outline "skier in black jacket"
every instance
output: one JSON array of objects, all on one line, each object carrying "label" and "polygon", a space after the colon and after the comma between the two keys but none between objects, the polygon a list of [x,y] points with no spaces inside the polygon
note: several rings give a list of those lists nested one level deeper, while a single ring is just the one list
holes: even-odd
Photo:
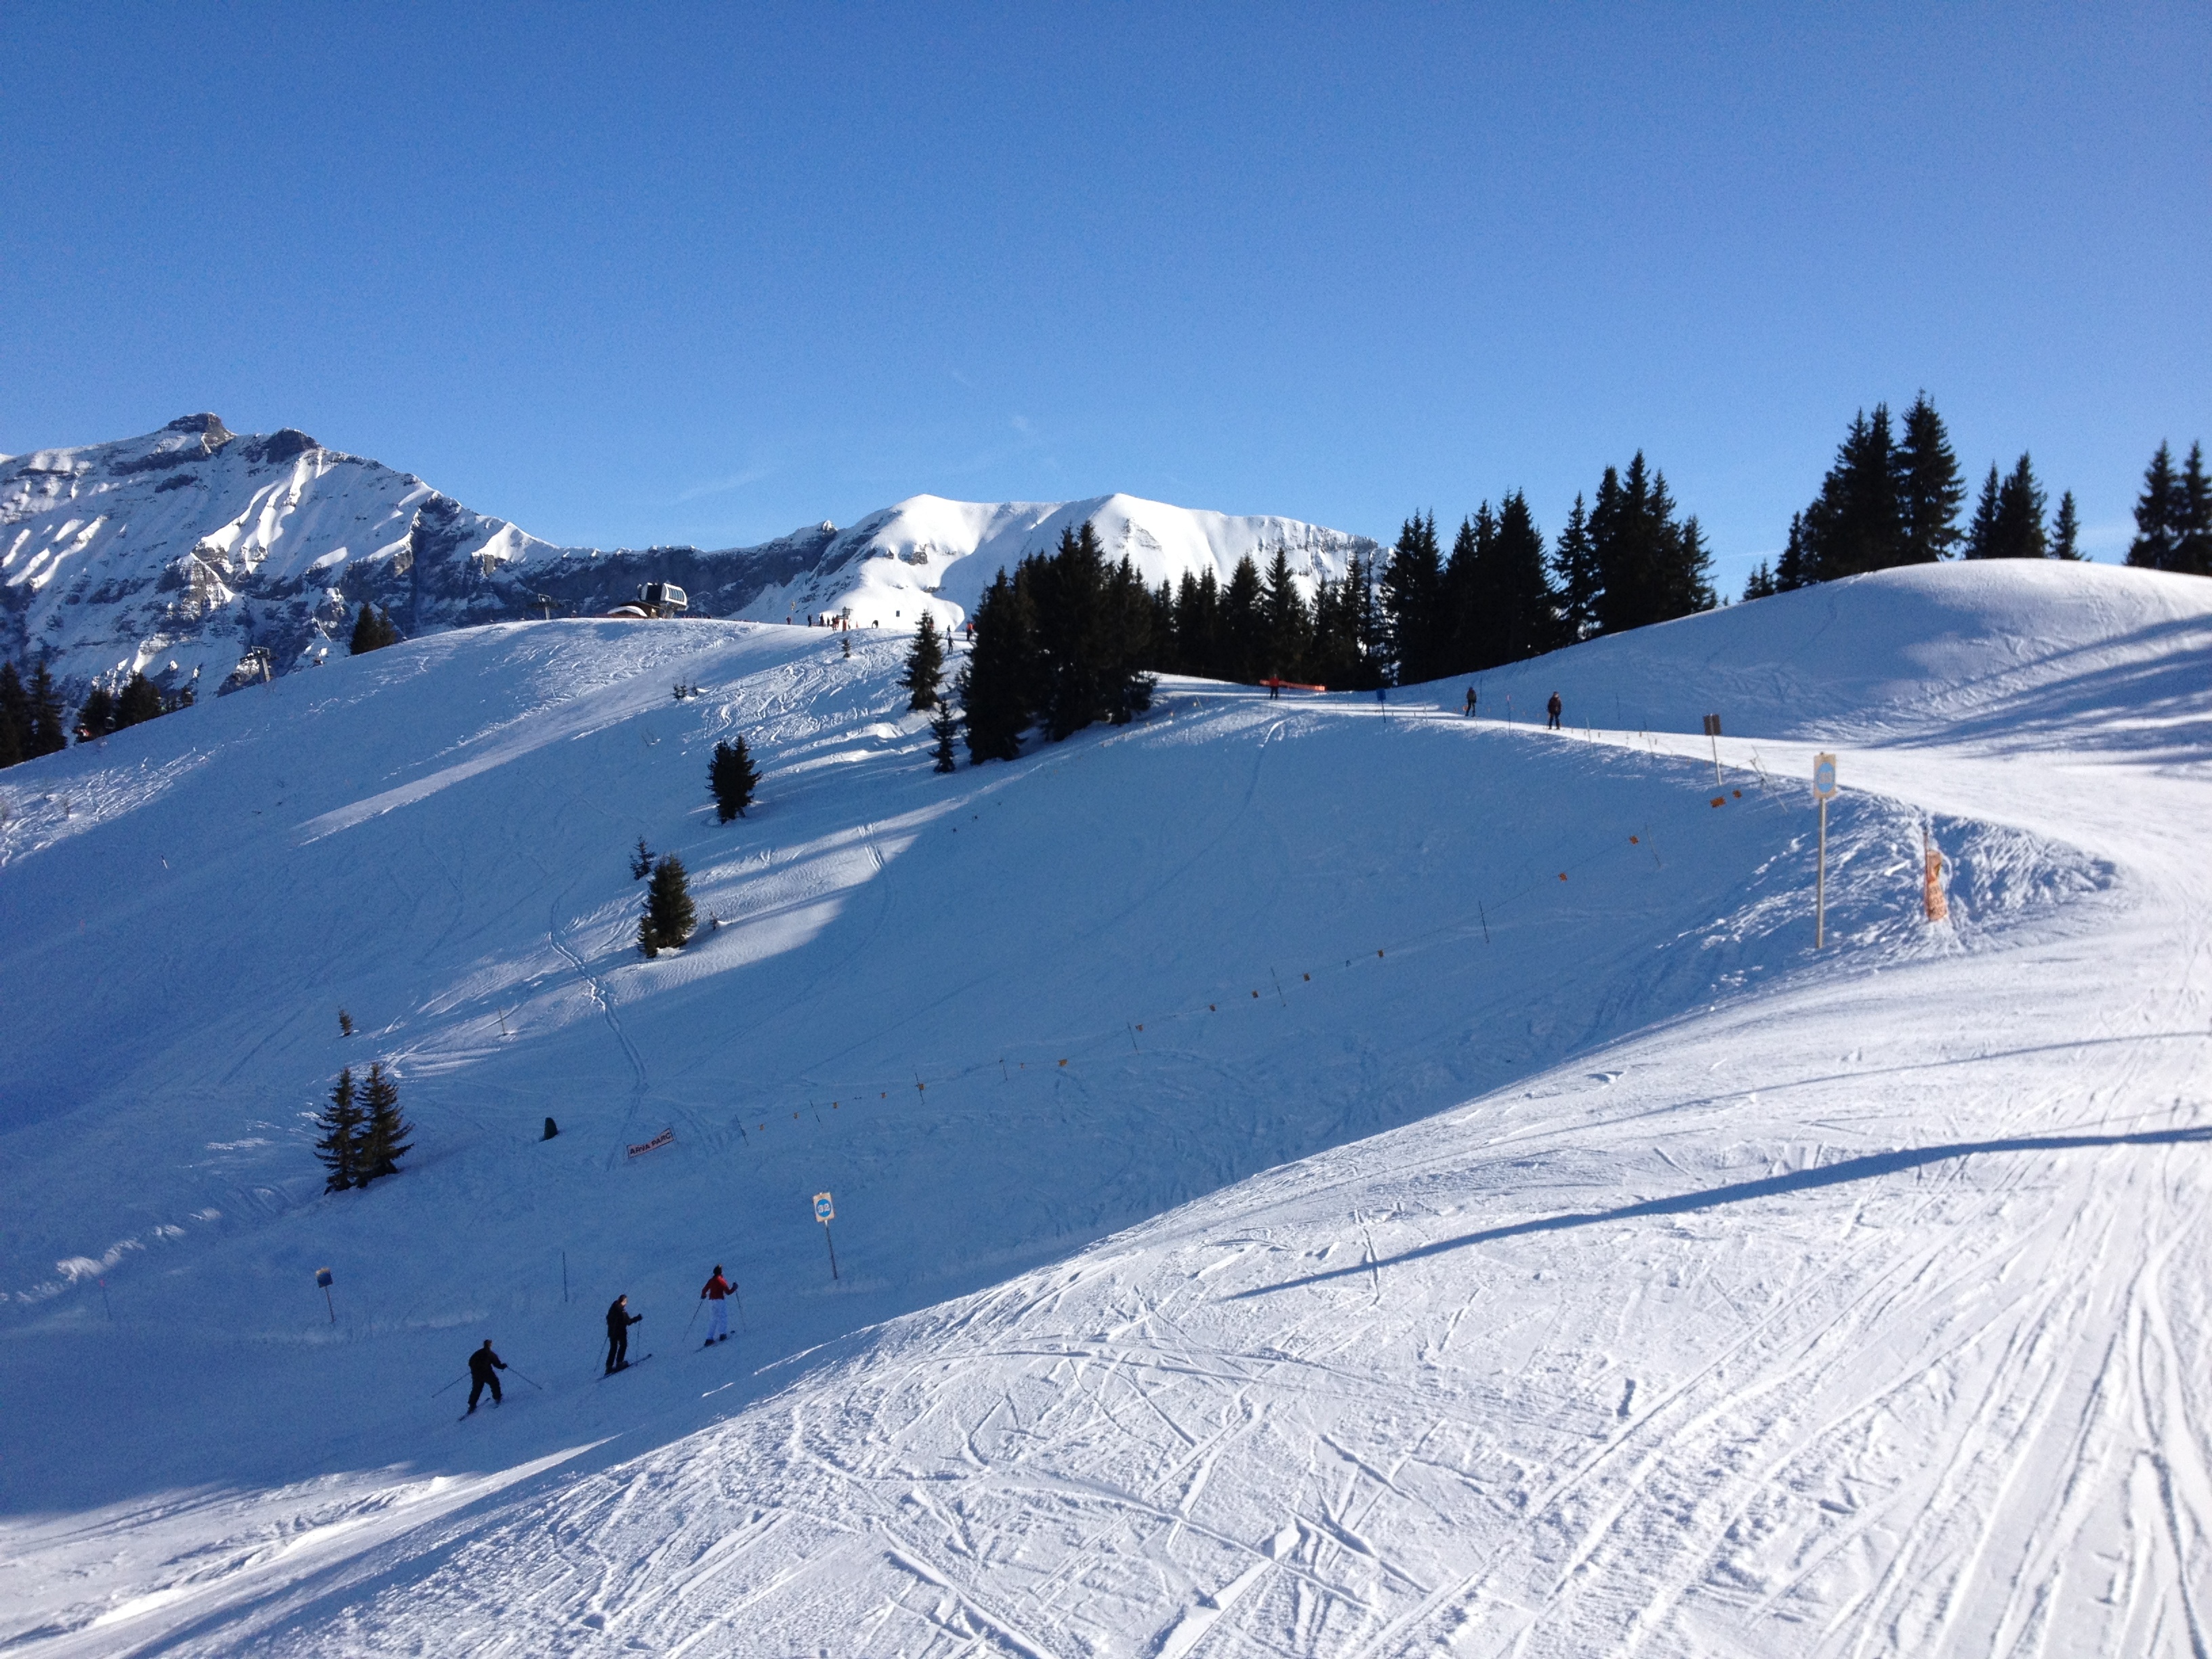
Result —
[{"label": "skier in black jacket", "polygon": [[605,1374],[611,1375],[627,1365],[628,1328],[642,1320],[642,1316],[628,1313],[626,1294],[617,1297],[607,1310],[606,1318],[609,1347]]},{"label": "skier in black jacket", "polygon": [[507,1367],[493,1350],[491,1339],[485,1339],[481,1347],[471,1355],[468,1365],[472,1385],[468,1404],[468,1413],[474,1413],[483,1392],[489,1388],[495,1407],[502,1403],[501,1388],[495,1372]]}]

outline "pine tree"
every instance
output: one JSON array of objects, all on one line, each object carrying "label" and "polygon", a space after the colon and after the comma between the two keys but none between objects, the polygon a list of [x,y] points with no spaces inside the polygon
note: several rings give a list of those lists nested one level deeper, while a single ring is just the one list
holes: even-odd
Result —
[{"label": "pine tree", "polygon": [[2180,510],[2177,525],[2176,568],[2189,574],[2212,576],[2212,478],[2208,478],[2201,441],[2193,441],[2181,476]]},{"label": "pine tree", "polygon": [[758,778],[742,734],[735,734],[732,742],[717,742],[710,761],[709,779],[710,791],[716,802],[719,821],[724,824],[743,815],[753,800]]},{"label": "pine tree", "polygon": [[1613,633],[1711,609],[1716,600],[1710,582],[1711,561],[1695,517],[1680,523],[1662,473],[1650,470],[1639,450],[1625,475],[1607,467],[1588,520],[1600,579],[1599,620],[1603,632]]},{"label": "pine tree", "polygon": [[1278,544],[1262,579],[1260,599],[1264,641],[1261,653],[1269,676],[1304,681],[1306,678],[1306,661],[1313,635],[1313,619],[1291,573],[1285,548]]},{"label": "pine tree", "polygon": [[1249,555],[1240,558],[1223,591],[1216,659],[1212,671],[1217,678],[1248,684],[1255,682],[1264,671],[1259,660],[1265,648],[1266,628],[1262,604],[1262,586],[1257,566]]},{"label": "pine tree", "polygon": [[14,765],[28,757],[31,726],[30,700],[13,661],[0,663],[0,766]]},{"label": "pine tree", "polygon": [[651,911],[649,906],[641,917],[636,937],[638,949],[641,954],[649,959],[656,957],[659,953],[659,943],[653,927]]},{"label": "pine tree", "polygon": [[1943,422],[1923,390],[1905,415],[1896,454],[1896,494],[1903,523],[1902,562],[1929,562],[1949,557],[1960,541],[1958,514],[1966,490]]},{"label": "pine tree", "polygon": [[80,708],[76,724],[76,739],[80,744],[95,742],[110,733],[115,727],[115,700],[105,687],[95,682]]},{"label": "pine tree", "polygon": [[2044,522],[2045,495],[2034,477],[2029,456],[2024,452],[2014,470],[2000,485],[1996,518],[1996,553],[1984,556],[2013,558],[2041,558],[2048,556]]},{"label": "pine tree", "polygon": [[67,746],[68,734],[58,690],[52,680],[47,663],[42,659],[34,671],[28,693],[29,714],[29,741],[23,745],[27,759],[61,751]]},{"label": "pine tree", "polygon": [[1905,523],[1899,495],[1901,470],[1893,441],[1887,406],[1878,404],[1870,418],[1863,410],[1856,415],[1813,503],[1803,511],[1802,532],[1804,555],[1816,580],[1827,580],[1883,568],[1905,562]]},{"label": "pine tree", "polygon": [[2063,492],[2051,526],[2050,540],[2051,556],[2057,559],[2079,562],[2086,558],[2078,547],[2079,527],[2077,510],[2071,491]]},{"label": "pine tree", "polygon": [[387,609],[374,606],[364,600],[358,615],[349,642],[349,654],[362,654],[399,642],[402,635],[391,618]]},{"label": "pine tree", "polygon": [[157,718],[166,712],[160,691],[142,672],[134,672],[117,700],[113,726],[119,730]]},{"label": "pine tree", "polygon": [[1449,642],[1450,620],[1444,600],[1443,558],[1436,532],[1433,511],[1406,520],[1382,578],[1382,602],[1389,621],[1392,653],[1397,684],[1418,684],[1440,678],[1451,671],[1446,658]]},{"label": "pine tree", "polygon": [[331,1103],[318,1116],[315,1126],[324,1133],[313,1145],[319,1159],[326,1170],[325,1192],[343,1192],[361,1179],[361,1153],[368,1115],[358,1103],[349,1067],[343,1069],[331,1095]]},{"label": "pine tree", "polygon": [[1030,602],[1027,592],[1001,569],[979,602],[975,618],[975,637],[963,674],[961,694],[971,763],[1018,758],[1022,735],[1031,721],[1036,647]]},{"label": "pine tree", "polygon": [[689,892],[685,867],[678,856],[672,853],[660,858],[654,867],[649,887],[646,915],[654,951],[682,948],[696,929],[696,914]]},{"label": "pine tree", "polygon": [[943,643],[930,611],[925,609],[899,684],[910,690],[908,708],[910,711],[925,711],[937,707],[944,664]]},{"label": "pine tree", "polygon": [[1778,591],[1775,577],[1769,562],[1762,560],[1749,575],[1742,597],[1746,602],[1763,598],[1773,596]]},{"label": "pine tree", "polygon": [[2162,441],[2146,471],[2143,490],[2133,512],[2138,532],[2132,541],[2125,561],[2131,566],[2161,570],[2177,569],[2181,524],[2185,514],[2181,483],[2175,469],[2169,443]]},{"label": "pine tree", "polygon": [[960,721],[950,699],[940,698],[936,714],[930,723],[930,728],[936,740],[933,754],[935,773],[950,774],[957,769],[955,742]]},{"label": "pine tree", "polygon": [[1589,532],[1589,517],[1583,495],[1578,494],[1554,550],[1552,572],[1558,590],[1564,643],[1572,644],[1589,636],[1596,631],[1601,586],[1595,550]]},{"label": "pine tree", "polygon": [[1804,545],[1802,513],[1793,514],[1784,550],[1777,564],[1774,574],[1776,592],[1790,592],[1808,585],[1812,581]]},{"label": "pine tree", "polygon": [[372,1063],[362,1099],[367,1109],[367,1122],[362,1133],[358,1158],[357,1183],[364,1187],[379,1176],[398,1174],[398,1160],[412,1150],[410,1138],[415,1131],[400,1113],[397,1084],[386,1074],[380,1062]]},{"label": "pine tree", "polygon": [[1964,538],[1964,556],[1971,560],[1999,557],[1999,503],[2002,483],[1998,466],[1992,461]]},{"label": "pine tree", "polygon": [[641,834],[629,860],[629,872],[634,880],[643,879],[652,872],[655,856],[651,851],[644,836]]}]

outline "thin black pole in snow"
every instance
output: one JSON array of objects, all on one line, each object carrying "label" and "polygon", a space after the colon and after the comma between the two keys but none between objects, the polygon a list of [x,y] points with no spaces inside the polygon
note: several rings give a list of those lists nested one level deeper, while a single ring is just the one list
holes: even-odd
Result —
[{"label": "thin black pole in snow", "polygon": [[833,1281],[838,1279],[839,1276],[830,1225],[828,1222],[823,1222],[825,1241],[828,1244],[830,1259],[833,1274]]},{"label": "thin black pole in snow", "polygon": [[1478,903],[1479,916],[1480,920],[1486,946],[1491,941],[1486,922],[1486,912],[1480,902]]},{"label": "thin black pole in snow", "polygon": [[732,1297],[736,1300],[740,1317],[741,1331],[749,1334],[749,1325],[744,1314],[740,1287],[733,1281],[732,1288]]},{"label": "thin black pole in snow", "polygon": [[563,1296],[563,1304],[567,1304],[570,1299],[568,1265],[566,1260],[565,1249],[560,1252]]},{"label": "thin black pole in snow", "polygon": [[112,1304],[109,1298],[106,1279],[103,1276],[99,1281],[102,1293],[104,1308],[108,1322],[113,1324]]},{"label": "thin black pole in snow", "polygon": [[507,1368],[522,1380],[541,1391],[544,1391],[543,1385],[538,1383],[533,1379],[510,1364]]}]

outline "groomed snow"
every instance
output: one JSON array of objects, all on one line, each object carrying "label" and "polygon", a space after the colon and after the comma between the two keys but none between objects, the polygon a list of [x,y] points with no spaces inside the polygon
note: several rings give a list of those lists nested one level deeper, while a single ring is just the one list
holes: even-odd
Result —
[{"label": "groomed snow", "polygon": [[[0,1031],[1,1639],[27,1653],[1352,1654],[2194,1653],[2208,1646],[2207,876],[2212,585],[2126,570],[2029,566],[1887,573],[1600,642],[1480,682],[1485,720],[1458,715],[1462,686],[1295,700],[1171,682],[1146,723],[939,778],[893,685],[902,641],[745,624],[547,623],[465,630],[317,670],[2,775]],[[304,1120],[340,1063],[394,1065],[421,1143],[406,1174],[363,1193],[320,1196]],[[629,842],[681,851],[720,927],[673,958],[637,959]],[[736,729],[763,757],[759,808],[726,829],[704,806],[705,752]],[[1811,754],[1838,749],[1844,794],[1830,814],[1828,951],[1811,950]],[[717,1260],[744,1285],[741,1334],[702,1354],[683,1329]],[[464,1356],[487,1334],[515,1366],[501,1409],[457,1424]],[[645,1313],[641,1370],[598,1379],[599,1313],[618,1289]],[[1948,857],[1949,923],[1917,917],[1923,825]],[[837,1282],[807,1200],[836,1193]],[[1578,731],[1545,733],[1528,716],[1555,689]]]}]

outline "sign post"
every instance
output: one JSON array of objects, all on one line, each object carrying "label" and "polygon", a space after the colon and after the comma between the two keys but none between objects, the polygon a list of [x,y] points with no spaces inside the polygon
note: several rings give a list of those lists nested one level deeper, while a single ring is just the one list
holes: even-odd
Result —
[{"label": "sign post", "polygon": [[839,1277],[830,1228],[835,1214],[832,1195],[827,1191],[816,1194],[812,1200],[815,1218],[823,1227],[834,1280]]},{"label": "sign post", "polygon": [[331,1299],[331,1288],[333,1283],[333,1274],[328,1267],[317,1269],[315,1279],[318,1285],[325,1290],[327,1308],[330,1313],[330,1322],[335,1325],[334,1304]]},{"label": "sign post", "polygon": [[1704,716],[1704,731],[1711,741],[1712,756],[1716,788],[1721,787],[1722,778],[1717,758],[1717,738],[1722,733],[1721,716],[1717,714],[1708,714]]},{"label": "sign post", "polygon": [[1816,878],[1816,949],[1823,948],[1825,942],[1825,860],[1826,814],[1828,804],[1836,793],[1836,758],[1832,754],[1819,753],[1816,757],[1814,775],[1814,789],[1818,803],[1820,817],[1818,870]]}]

